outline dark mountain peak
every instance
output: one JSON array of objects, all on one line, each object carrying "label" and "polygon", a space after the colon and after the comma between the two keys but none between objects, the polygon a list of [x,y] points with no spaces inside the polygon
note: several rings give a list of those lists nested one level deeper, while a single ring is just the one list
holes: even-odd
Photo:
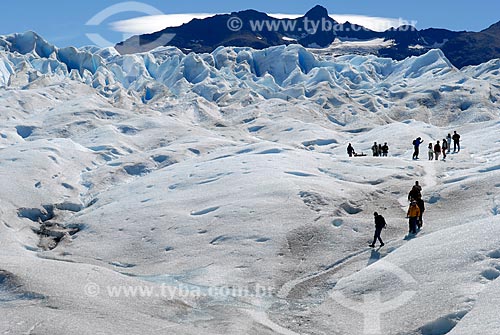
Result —
[{"label": "dark mountain peak", "polygon": [[[328,13],[327,9],[319,5],[317,5],[314,7],[305,14],[304,18],[315,23],[308,28],[308,35],[298,40],[301,45],[308,47],[308,46],[317,47],[327,47],[335,40],[336,32],[329,29],[325,29],[322,25],[320,28],[319,24],[324,23],[328,21],[331,25],[332,28],[337,22],[331,18]],[[313,29],[313,25],[316,25]]]},{"label": "dark mountain peak", "polygon": [[315,20],[324,18],[329,16],[328,10],[324,7],[320,5],[316,5],[316,6],[309,10],[305,15],[308,19]]}]

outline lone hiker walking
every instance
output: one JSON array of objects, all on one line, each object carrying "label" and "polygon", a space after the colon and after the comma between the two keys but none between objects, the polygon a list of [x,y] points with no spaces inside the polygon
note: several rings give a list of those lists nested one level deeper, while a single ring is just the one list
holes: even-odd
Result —
[{"label": "lone hiker walking", "polygon": [[380,243],[380,247],[382,247],[385,245],[382,240],[380,234],[381,236],[382,229],[386,228],[386,222],[383,216],[378,214],[377,212],[374,212],[375,226],[375,231],[373,243],[369,245],[370,247],[374,248],[377,240],[378,239]]}]

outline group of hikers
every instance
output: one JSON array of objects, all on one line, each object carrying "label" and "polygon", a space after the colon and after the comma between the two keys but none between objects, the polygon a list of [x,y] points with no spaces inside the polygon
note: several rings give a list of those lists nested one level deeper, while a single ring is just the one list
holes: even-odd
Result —
[{"label": "group of hikers", "polygon": [[[423,227],[423,214],[425,210],[425,205],[422,196],[422,189],[417,180],[408,194],[409,207],[407,211],[407,215],[409,227],[409,236],[416,234]],[[453,135],[449,134],[441,141],[437,140],[435,144],[429,143],[428,148],[428,156],[429,160],[439,160],[441,154],[443,162],[451,150],[451,145],[453,140],[453,153],[460,152],[460,136],[455,130]],[[374,248],[378,239],[381,247],[385,245],[381,237],[381,232],[387,225],[384,217],[377,212],[374,212],[375,226],[375,232],[373,241],[369,246]],[[374,157],[380,156],[387,157],[389,149],[386,141],[383,145],[375,143],[371,148]],[[418,160],[420,144],[425,143],[420,136],[413,141],[414,151],[412,159]],[[347,152],[350,157],[367,156],[363,153],[360,154],[356,153],[351,143],[348,143]]]},{"label": "group of hikers", "polygon": [[[428,148],[428,160],[439,160],[439,158],[442,154],[442,160],[444,161],[451,150],[451,146],[452,140],[454,149],[453,153],[460,152],[460,136],[455,130],[453,136],[449,133],[446,138],[442,139],[442,143],[439,139],[433,146],[433,143],[429,143]],[[375,142],[371,148],[374,157],[388,157],[389,148],[387,142],[384,143],[384,145]],[[420,148],[421,144],[425,142],[419,137],[412,142],[414,149],[412,160],[419,160]],[[347,153],[349,157],[367,156],[363,153],[356,153],[351,143],[349,143],[347,149]]]},{"label": "group of hikers", "polygon": [[387,158],[389,149],[387,142],[384,143],[384,145],[380,144],[377,144],[377,142],[374,142],[374,145],[371,147],[372,151],[374,157],[382,156]]},{"label": "group of hikers", "polygon": [[[439,160],[439,156],[442,154],[443,158],[441,159],[444,161],[451,150],[451,143],[453,140],[454,152],[455,153],[460,151],[460,136],[455,130],[453,136],[449,133],[440,143],[439,139],[435,144],[429,143],[428,148],[428,160]],[[419,150],[420,146],[424,141],[419,137],[413,141],[414,151],[412,159],[415,160],[419,159]]]},{"label": "group of hikers", "polygon": [[[389,148],[387,142],[384,143],[384,145],[380,144],[377,144],[377,142],[374,142],[374,144],[371,148],[374,157],[386,157],[388,156]],[[349,157],[353,157],[366,156],[366,154],[362,153],[360,154],[355,152],[355,151],[351,143],[349,143],[347,148],[347,152],[349,156]]]},{"label": "group of hikers", "polygon": [[[409,221],[409,236],[417,234],[418,230],[422,229],[423,223],[423,214],[425,210],[425,206],[424,202],[422,198],[422,189],[417,180],[408,194],[409,207],[407,213],[407,217]],[[377,241],[377,239],[380,243],[380,247],[383,247],[385,245],[381,237],[381,232],[387,225],[384,217],[377,212],[374,212],[375,224],[375,228],[374,241],[368,246],[374,248]]]}]

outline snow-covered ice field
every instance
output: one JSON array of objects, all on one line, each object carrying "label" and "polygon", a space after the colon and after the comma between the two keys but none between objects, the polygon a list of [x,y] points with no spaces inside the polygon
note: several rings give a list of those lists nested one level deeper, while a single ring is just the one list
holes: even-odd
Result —
[{"label": "snow-covered ice field", "polygon": [[[300,46],[278,47],[260,51],[244,48],[219,48],[211,54],[185,55],[173,48],[161,48],[145,54],[121,56],[112,49],[57,49],[32,32],[0,37],[0,333],[7,334],[346,334],[442,335],[499,334],[500,261],[500,60],[458,70],[438,50],[400,62],[375,57],[314,55]],[[407,236],[407,193],[416,180],[422,185],[425,204],[424,227],[416,237]],[[442,139],[455,130],[462,136],[462,150],[441,161],[427,161],[427,143]],[[382,235],[386,245],[380,249],[369,249],[374,233],[373,211],[383,214],[389,225]],[[374,142],[390,144],[389,157],[371,157],[370,148]],[[420,135],[424,141],[418,161],[412,160],[412,140]],[[348,143],[369,156],[349,158],[345,150]]]}]

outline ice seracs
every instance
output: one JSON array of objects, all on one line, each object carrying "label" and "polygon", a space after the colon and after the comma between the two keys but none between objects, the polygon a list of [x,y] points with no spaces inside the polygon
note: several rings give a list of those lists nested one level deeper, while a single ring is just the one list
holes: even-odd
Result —
[{"label": "ice seracs", "polygon": [[[280,46],[262,50],[220,47],[210,54],[184,54],[173,47],[161,47],[146,53],[120,56],[113,48],[101,49],[86,47],[79,49],[53,47],[35,33],[29,33],[4,36],[0,40],[4,50],[0,63],[0,81],[3,86],[17,87],[28,86],[43,76],[47,81],[52,76],[65,76],[85,83],[97,89],[106,97],[116,96],[117,100],[124,94],[135,96],[142,102],[153,101],[158,93],[176,96],[199,96],[214,104],[226,106],[232,102],[239,103],[242,92],[246,92],[261,100],[277,98],[287,101],[292,99],[298,102],[314,101],[320,107],[333,111],[337,108],[365,111],[394,117],[393,109],[405,109],[409,114],[422,115],[422,108],[426,109],[425,114],[436,123],[440,123],[438,107],[455,104],[457,95],[464,101],[460,110],[474,110],[474,117],[482,120],[490,118],[490,113],[485,111],[496,108],[490,103],[498,97],[498,88],[487,83],[481,84],[482,78],[489,79],[497,72],[494,66],[467,67],[460,71],[451,64],[440,50],[432,50],[421,56],[398,61],[370,56],[349,55],[334,57],[296,45]],[[477,94],[492,97],[481,104],[477,98]],[[353,90],[363,90],[363,98],[357,98]],[[445,87],[453,87],[454,95],[450,97]],[[486,64],[496,64],[492,61]]]}]

